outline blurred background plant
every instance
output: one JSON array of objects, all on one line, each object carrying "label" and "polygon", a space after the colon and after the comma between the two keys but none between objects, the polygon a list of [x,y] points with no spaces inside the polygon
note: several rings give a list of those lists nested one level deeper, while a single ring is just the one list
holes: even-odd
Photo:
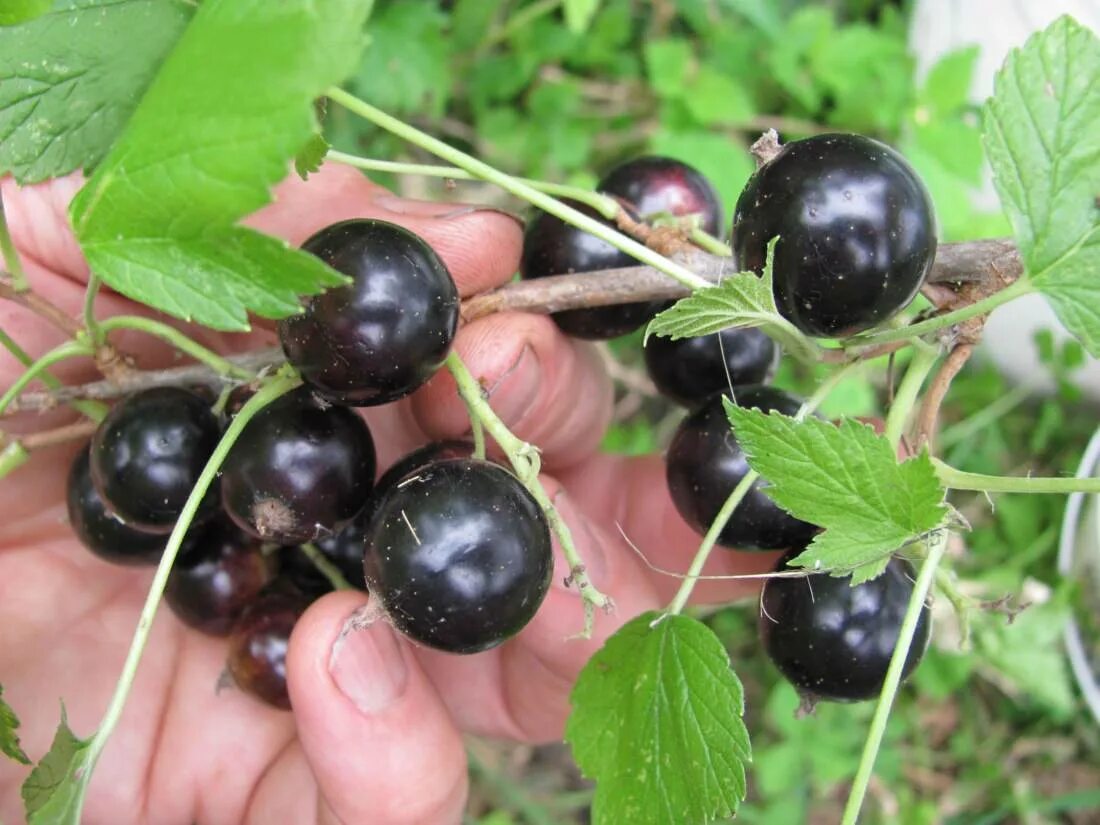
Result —
[{"label": "blurred background plant", "polygon": [[[763,129],[776,128],[785,140],[833,130],[868,134],[900,148],[922,175],[935,201],[944,242],[1009,234],[1004,216],[976,205],[983,178],[979,121],[969,93],[979,50],[974,46],[945,54],[919,79],[909,47],[910,3],[860,0],[807,3],[788,0],[466,0],[436,2],[377,1],[371,27],[371,46],[349,87],[354,93],[513,174],[589,187],[614,164],[645,152],[673,156],[702,170],[720,192],[727,216],[753,167],[747,148]],[[953,550],[960,590],[978,600],[1031,605],[1010,623],[1004,612],[974,612],[969,642],[962,648],[952,613],[940,603],[933,649],[900,699],[878,767],[864,821],[910,823],[1100,823],[1100,731],[1075,690],[1060,644],[1063,622],[1084,595],[1057,574],[1055,559],[1065,498],[1057,496],[979,496],[954,501],[975,528]],[[746,690],[755,761],[741,822],[775,825],[837,821],[873,707],[822,705],[812,717],[795,720],[796,697],[766,662],[755,639],[756,605],[747,603],[714,612],[709,619],[726,641]],[[1096,424],[1097,411],[1073,382],[1085,359],[1079,347],[1044,332],[1034,338],[1035,352],[1057,387],[1055,394],[1036,398],[978,359],[956,380],[944,406],[939,447],[948,463],[978,473],[1071,474]],[[473,794],[469,821],[490,825],[586,821],[587,792],[564,748],[508,748],[472,741]],[[661,451],[682,412],[653,392],[640,358],[639,334],[603,347],[619,389],[615,422],[604,441],[608,450],[629,453]],[[336,148],[375,159],[430,163],[434,160],[341,111],[330,112],[325,135]],[[479,183],[379,174],[376,179],[408,196],[459,199],[521,209],[498,190]],[[884,360],[871,375],[841,386],[824,411],[831,415],[878,416],[887,397],[890,373]],[[785,361],[776,383],[805,393],[821,376]]]}]

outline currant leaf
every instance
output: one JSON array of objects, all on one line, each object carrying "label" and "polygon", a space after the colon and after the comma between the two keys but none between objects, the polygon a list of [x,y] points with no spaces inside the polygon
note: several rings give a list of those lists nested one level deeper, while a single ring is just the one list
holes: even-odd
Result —
[{"label": "currant leaf", "polygon": [[1100,264],[1100,207],[1096,200],[1100,187],[1100,132],[1095,128],[1100,119],[1100,41],[1095,34],[1065,15],[1010,54],[995,80],[993,97],[985,105],[983,126],[985,142],[1000,199],[1012,223],[1026,272],[1050,302],[1064,324],[1093,355],[1100,355],[1100,286],[1094,276]]},{"label": "currant leaf", "polygon": [[12,759],[23,764],[30,764],[30,760],[22,749],[17,732],[20,722],[12,709],[2,698],[3,690],[0,686],[0,752]]},{"label": "currant leaf", "polygon": [[50,8],[52,0],[7,0],[0,8],[0,26],[8,26],[20,24],[46,13]]},{"label": "currant leaf", "polygon": [[60,0],[50,12],[13,27],[0,29],[0,174],[11,172],[20,184],[29,184],[97,165],[117,137],[161,64],[189,22],[196,4],[182,0]]},{"label": "currant leaf", "polygon": [[23,784],[21,791],[29,825],[79,825],[82,798],[91,768],[88,749],[92,741],[77,738],[68,726],[65,710],[62,705],[61,719],[49,751],[34,768]]},{"label": "currant leaf", "polygon": [[594,824],[630,822],[639,825],[672,825],[685,822],[706,823],[733,816],[746,792],[745,765],[752,760],[748,733],[743,722],[743,691],[724,647],[710,629],[692,618],[651,613],[642,614],[618,630],[590,660],[581,673],[572,694],[573,711],[565,735],[582,770],[598,782],[592,810]]},{"label": "currant leaf", "polygon": [[880,574],[889,555],[942,524],[947,515],[943,490],[927,451],[900,463],[889,440],[864,423],[845,418],[838,426],[812,417],[800,422],[792,417],[735,406],[727,400],[726,410],[739,443],[754,470],[770,482],[764,489],[773,500],[797,517],[826,529],[791,564],[853,575],[853,585]]},{"label": "currant leaf", "polygon": [[220,329],[247,330],[247,311],[276,319],[296,311],[298,293],[314,293],[344,280],[315,258],[234,223],[270,200],[269,187],[286,176],[287,164],[317,130],[313,102],[324,89],[348,76],[358,59],[369,0],[336,0],[321,4],[305,0],[272,3],[261,0],[205,0],[110,152],[70,208],[76,233],[91,266],[112,287],[134,299],[174,315]]}]

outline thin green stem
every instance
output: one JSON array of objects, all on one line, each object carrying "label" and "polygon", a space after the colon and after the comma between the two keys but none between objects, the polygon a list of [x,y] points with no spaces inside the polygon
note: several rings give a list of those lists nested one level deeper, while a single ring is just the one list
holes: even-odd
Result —
[{"label": "thin green stem", "polygon": [[[325,157],[329,160],[364,170],[442,178],[456,180],[483,180],[480,176],[458,167],[407,163],[370,159],[330,149]],[[621,206],[612,198],[588,189],[525,178],[513,178],[546,194],[578,201],[590,206],[607,219],[615,219]]]},{"label": "thin green stem", "polygon": [[391,116],[338,88],[329,88],[326,93],[330,99],[378,126],[481,178],[497,185],[514,195],[559,218],[603,240],[640,261],[655,268],[688,287],[695,289],[711,286],[710,282],[601,222],[582,213],[469,155]]},{"label": "thin green stem", "polygon": [[75,341],[68,341],[51,350],[29,365],[27,369],[9,388],[0,399],[0,415],[2,415],[8,406],[25,388],[32,381],[51,366],[72,357],[85,356],[90,356],[94,353],[87,344]]},{"label": "thin green stem", "polygon": [[1068,494],[1078,492],[1088,494],[1100,493],[1100,478],[1051,477],[1001,476],[979,474],[961,471],[934,457],[932,461],[939,479],[944,486],[954,490],[972,491],[992,493]]},{"label": "thin green stem", "polygon": [[562,0],[539,0],[520,9],[504,23],[492,29],[483,39],[479,45],[477,51],[481,52],[508,38],[514,32],[528,25],[538,18],[554,12],[562,4]]},{"label": "thin green stem", "polygon": [[570,530],[560,516],[538,479],[540,460],[536,449],[512,434],[492,409],[484,395],[482,388],[453,349],[447,358],[446,364],[456,382],[458,390],[473,418],[479,419],[487,432],[507,455],[519,479],[533,496],[543,511],[553,532],[557,535],[561,549],[570,569],[570,579],[582,597],[585,615],[584,636],[589,636],[593,626],[595,609],[609,610],[612,606],[611,599],[596,589],[588,577],[585,565],[576,548]]},{"label": "thin green stem", "polygon": [[309,543],[304,543],[298,547],[315,567],[330,583],[335,590],[350,590],[354,589],[344,576],[336,565],[332,563],[316,545]]},{"label": "thin green stem", "polygon": [[222,375],[242,380],[250,380],[254,378],[253,374],[194,341],[183,333],[169,325],[152,319],[135,316],[115,316],[105,320],[99,325],[101,330],[105,334],[117,329],[131,329],[141,331],[159,338]]},{"label": "thin green stem", "polygon": [[0,197],[0,256],[5,264],[11,279],[12,287],[18,292],[24,292],[29,291],[30,287],[19,256],[10,233],[5,214],[2,194]]},{"label": "thin green stem", "polygon": [[[704,537],[676,593],[666,609],[666,613],[674,615],[682,612],[721,533],[735,510],[759,476],[755,470],[751,470],[734,489],[721,508]],[[828,396],[841,382],[864,368],[867,362],[860,361],[851,363],[842,368],[835,370],[801,406],[796,417],[799,421],[813,413]]]},{"label": "thin green stem", "polygon": [[732,257],[732,253],[730,247],[718,238],[706,232],[700,228],[696,227],[691,231],[690,236],[693,243],[705,251],[717,256],[726,257]]},{"label": "thin green stem", "polygon": [[95,316],[95,301],[102,280],[93,272],[89,277],[85,292],[83,308],[83,316],[84,324],[94,346],[98,347],[103,343],[104,333]]},{"label": "thin green stem", "polygon": [[957,324],[974,317],[988,313],[1000,306],[1016,298],[1034,291],[1033,280],[1022,278],[1005,288],[975,303],[947,313],[911,325],[855,337],[846,342],[846,346],[861,347],[911,339]]},{"label": "thin green stem", "polygon": [[901,681],[902,675],[920,615],[940,561],[947,547],[948,531],[941,528],[934,533],[928,543],[928,555],[921,567],[902,622],[896,644],[874,714],[842,820],[842,825],[855,825],[866,793],[877,755],[881,746],[892,705]]},{"label": "thin green stem", "polygon": [[298,386],[300,380],[295,376],[280,375],[274,378],[250,399],[232,421],[211,455],[190,493],[179,518],[169,538],[151,584],[121,673],[109,705],[99,726],[88,747],[86,767],[80,777],[79,808],[83,806],[83,800],[97,760],[118,722],[123,711],[159,606],[165,585],[178,551],[208,488],[212,484],[231,448],[254,415],[275,399]]},{"label": "thin green stem", "polygon": [[[92,400],[83,400],[77,399],[68,401],[68,405],[92,420],[99,422],[105,418],[109,409],[105,404]],[[0,329],[0,345],[6,349],[21,363],[26,367],[32,366],[34,359],[2,329]],[[48,371],[42,370],[37,378],[50,389],[57,389],[63,386],[62,382]]]},{"label": "thin green stem", "polygon": [[911,361],[897,390],[885,423],[885,434],[896,450],[900,443],[904,430],[924,382],[939,357],[939,349],[926,345],[920,345],[915,350]]},{"label": "thin green stem", "polygon": [[30,455],[20,441],[9,441],[0,452],[0,479],[2,479],[29,460]]}]

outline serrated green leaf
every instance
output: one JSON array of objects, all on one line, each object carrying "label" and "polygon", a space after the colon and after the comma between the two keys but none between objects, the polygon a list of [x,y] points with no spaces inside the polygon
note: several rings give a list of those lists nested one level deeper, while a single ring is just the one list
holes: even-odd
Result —
[{"label": "serrated green leaf", "polygon": [[269,188],[286,175],[287,163],[316,131],[313,100],[353,69],[362,41],[361,25],[370,3],[365,0],[331,0],[322,5],[306,0],[205,0],[110,153],[72,203],[71,211],[77,234],[91,267],[110,285],[130,297],[174,315],[220,329],[247,329],[247,310],[275,319],[295,311],[297,293],[311,293],[342,282],[341,277],[311,257],[234,223],[270,200]]},{"label": "serrated green leaf", "polygon": [[[839,426],[812,417],[800,422],[788,416],[739,407],[727,401],[726,409],[736,437],[752,468],[769,482],[764,491],[783,508],[803,520],[826,528],[793,563],[803,566],[848,572],[875,563],[941,524],[947,514],[942,487],[927,452],[899,463],[889,440],[864,423],[845,418]],[[860,570],[857,582],[874,576],[875,567]]]},{"label": "serrated green leaf", "polygon": [[727,652],[712,631],[694,619],[678,615],[659,618],[657,613],[645,613],[625,625],[593,656],[580,674],[571,696],[573,710],[565,733],[581,770],[598,781],[593,807],[594,825],[626,823],[633,825],[665,825],[669,823],[705,823],[733,815],[746,792],[745,764],[752,760],[749,739],[743,720],[743,689],[730,664]]},{"label": "serrated green leaf", "polygon": [[13,26],[31,20],[44,14],[49,10],[52,4],[52,0],[0,0],[0,26]]},{"label": "serrated green leaf", "polygon": [[76,737],[68,726],[65,710],[62,705],[61,719],[49,751],[35,767],[24,782],[21,789],[28,825],[79,825],[82,790],[82,773],[89,769],[87,751],[91,740],[82,740]]},{"label": "serrated green leaf", "polygon": [[52,12],[15,27],[0,29],[0,174],[11,172],[21,184],[33,183],[98,164],[120,132],[164,59],[178,40],[195,10],[195,4],[184,0],[60,0]]},{"label": "serrated green leaf", "polygon": [[995,80],[993,97],[986,104],[983,121],[985,142],[998,192],[1011,221],[1027,274],[1049,299],[1060,319],[1093,355],[1100,355],[1100,283],[1095,276],[1100,258],[1100,209],[1095,201],[1100,191],[1100,72],[1100,38],[1068,17],[1062,17],[1010,54]]},{"label": "serrated green leaf", "polygon": [[30,760],[21,748],[17,731],[20,725],[18,718],[12,709],[2,698],[3,689],[0,685],[0,751],[10,758],[23,764],[30,764]]},{"label": "serrated green leaf", "polygon": [[296,172],[303,180],[307,180],[310,174],[317,172],[321,167],[330,148],[329,144],[321,134],[315,133],[295,156],[294,163]]},{"label": "serrated green leaf", "polygon": [[581,34],[585,32],[599,9],[601,0],[565,0],[564,5],[565,20],[569,30],[575,34]]},{"label": "serrated green leaf", "polygon": [[716,286],[700,289],[655,316],[648,326],[646,335],[668,336],[674,340],[713,333],[733,326],[754,327],[766,325],[776,317],[777,311],[775,307],[770,278],[762,278],[751,272],[739,272],[726,277]]}]

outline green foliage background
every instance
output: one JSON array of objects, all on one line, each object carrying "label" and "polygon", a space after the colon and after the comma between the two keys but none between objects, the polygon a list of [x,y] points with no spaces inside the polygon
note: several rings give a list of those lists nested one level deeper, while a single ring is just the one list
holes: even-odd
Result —
[{"label": "green foliage background", "polygon": [[[949,53],[919,82],[907,46],[907,4],[858,0],[813,3],[722,0],[559,2],[552,0],[459,0],[439,3],[378,0],[371,25],[372,43],[349,87],[355,94],[515,174],[591,186],[609,166],[648,151],[680,158],[702,170],[719,189],[728,217],[752,166],[746,147],[766,128],[775,127],[786,140],[828,130],[859,131],[896,145],[918,169],[933,195],[945,242],[1010,234],[1005,216],[972,205],[983,180],[979,119],[967,96],[977,50]],[[960,650],[951,612],[937,610],[936,643],[894,713],[864,821],[897,823],[1094,822],[1100,803],[1100,736],[1073,686],[1059,646],[1062,621],[1083,595],[1057,575],[1054,562],[1064,497],[1000,496],[993,505],[979,495],[956,502],[975,527],[952,556],[964,591],[990,601],[1008,595],[1036,603],[1010,626],[1002,615],[977,615],[969,647]],[[724,609],[708,619],[726,642],[746,689],[746,723],[753,736],[754,763],[740,821],[773,825],[837,820],[873,707],[822,705],[813,717],[795,721],[796,697],[763,659],[756,641],[754,604]],[[1076,342],[1060,348],[1044,334],[1035,345],[1060,387],[1055,397],[1036,400],[1010,386],[991,367],[974,364],[956,382],[944,408],[943,458],[957,467],[982,473],[1072,473],[1098,417],[1071,380],[1084,359]],[[679,410],[623,386],[619,414],[604,446],[623,453],[660,450],[680,415]],[[434,162],[338,110],[326,118],[326,135],[336,148],[376,158]],[[886,397],[886,364],[875,375],[843,385],[824,411],[830,415],[879,415]],[[377,177],[408,195],[485,200],[516,208],[492,189],[464,182],[450,189],[437,181]],[[484,822],[532,822],[531,807],[497,796],[500,805]],[[627,374],[640,369],[636,335],[614,343],[612,349]],[[812,387],[818,376],[784,362],[777,382],[796,390]]]}]

